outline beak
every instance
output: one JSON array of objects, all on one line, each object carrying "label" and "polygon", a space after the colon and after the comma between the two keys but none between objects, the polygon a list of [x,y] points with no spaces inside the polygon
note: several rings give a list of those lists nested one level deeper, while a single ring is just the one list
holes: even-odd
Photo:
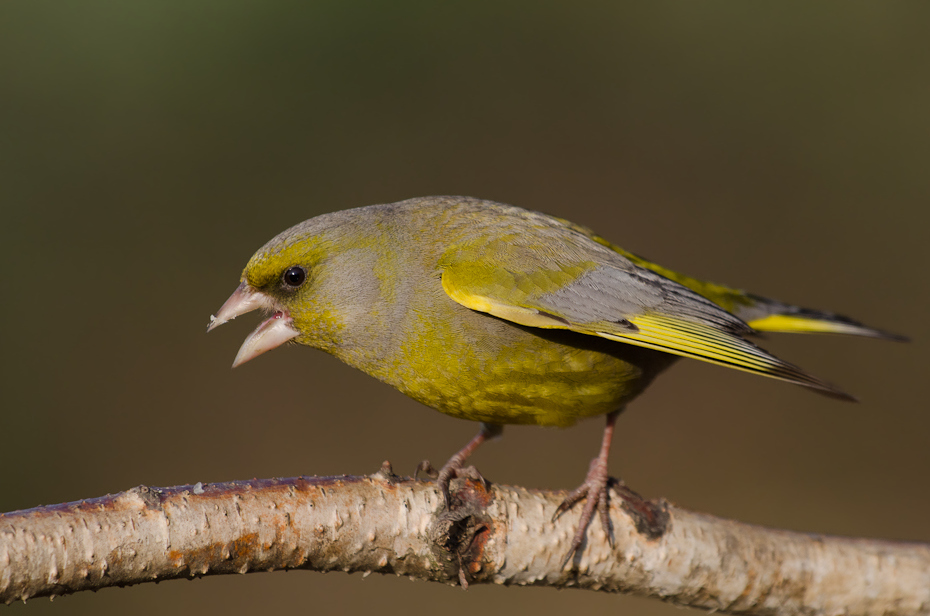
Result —
[{"label": "beak", "polygon": [[211,315],[207,331],[211,331],[217,327],[241,315],[262,307],[271,308],[271,298],[264,294],[254,291],[244,280],[222,306],[215,316]]},{"label": "beak", "polygon": [[234,368],[265,352],[275,348],[299,335],[288,312],[283,310],[277,310],[271,297],[252,288],[243,281],[215,315],[211,317],[207,332],[241,315],[260,308],[274,310],[272,316],[262,322],[244,341],[233,363]]}]

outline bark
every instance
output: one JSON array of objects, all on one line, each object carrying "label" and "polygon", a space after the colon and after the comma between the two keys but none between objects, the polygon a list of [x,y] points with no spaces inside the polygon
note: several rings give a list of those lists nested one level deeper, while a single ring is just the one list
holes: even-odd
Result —
[{"label": "bark", "polygon": [[835,537],[774,530],[687,511],[660,501],[637,501],[636,494],[619,485],[626,497],[613,499],[611,514],[615,543],[611,548],[600,522],[593,522],[581,554],[562,567],[578,518],[578,507],[553,523],[552,516],[565,494],[456,480],[453,511],[445,511],[434,483],[397,478],[387,465],[376,475],[361,477],[279,479],[160,488],[139,487],[116,495],[0,515],[0,600],[7,602],[166,579],[281,569],[389,573],[450,584],[542,585],[647,595],[678,604],[738,614],[930,614],[930,545]]}]

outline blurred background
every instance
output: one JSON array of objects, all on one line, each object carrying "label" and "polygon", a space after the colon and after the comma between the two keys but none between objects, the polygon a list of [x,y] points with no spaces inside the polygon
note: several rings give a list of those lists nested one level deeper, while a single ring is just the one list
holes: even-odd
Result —
[{"label": "blurred background", "polygon": [[[839,312],[914,338],[910,345],[864,339],[770,336],[763,346],[860,396],[860,405],[840,403],[795,387],[691,361],[679,362],[621,417],[611,470],[645,495],[720,516],[794,530],[930,542],[927,234],[930,197],[930,50],[926,35],[930,7],[921,3],[525,2],[283,2],[159,1],[58,3],[37,1],[0,4],[0,266],[3,272],[0,444],[0,511],[94,497],[131,488],[278,476],[372,473],[387,458],[405,475],[424,457],[442,464],[478,427],[441,415],[317,351],[285,347],[231,372],[236,349],[258,321],[252,314],[205,336],[207,321],[238,283],[239,272],[255,249],[281,230],[322,212],[431,194],[462,194],[488,198],[566,217],[666,266],[792,302]],[[416,613],[442,606],[443,614],[508,613],[562,614],[575,609],[622,610],[639,615],[681,613],[660,601],[552,589],[453,588],[386,577],[292,572],[152,584],[16,605],[14,614],[215,612]],[[492,481],[531,487],[574,488],[600,444],[601,419],[567,430],[515,427],[473,460]]]}]

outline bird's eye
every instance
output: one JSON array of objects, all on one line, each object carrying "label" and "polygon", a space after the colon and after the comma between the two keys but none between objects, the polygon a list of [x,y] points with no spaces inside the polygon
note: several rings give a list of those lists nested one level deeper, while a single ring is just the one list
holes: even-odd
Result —
[{"label": "bird's eye", "polygon": [[285,285],[289,287],[296,288],[302,285],[306,279],[306,273],[305,269],[299,266],[292,266],[285,271],[282,278]]}]

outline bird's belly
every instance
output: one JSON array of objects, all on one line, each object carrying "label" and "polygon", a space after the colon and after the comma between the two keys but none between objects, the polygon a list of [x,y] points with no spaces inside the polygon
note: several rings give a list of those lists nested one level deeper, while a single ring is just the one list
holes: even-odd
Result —
[{"label": "bird's belly", "polygon": [[494,365],[471,369],[465,366],[447,379],[431,382],[407,393],[422,402],[447,414],[469,420],[506,424],[571,425],[581,418],[604,414],[618,409],[641,390],[642,372],[634,365],[616,360],[609,356],[588,351],[557,357],[542,357],[538,354],[527,354],[521,357],[510,357]]},{"label": "bird's belly", "polygon": [[571,425],[580,419],[617,410],[641,392],[658,373],[674,361],[675,356],[564,330],[545,330],[516,326],[487,315],[476,315],[480,327],[422,336],[399,353],[391,369],[384,374],[373,374],[420,402],[447,414],[464,419],[499,424]]}]

